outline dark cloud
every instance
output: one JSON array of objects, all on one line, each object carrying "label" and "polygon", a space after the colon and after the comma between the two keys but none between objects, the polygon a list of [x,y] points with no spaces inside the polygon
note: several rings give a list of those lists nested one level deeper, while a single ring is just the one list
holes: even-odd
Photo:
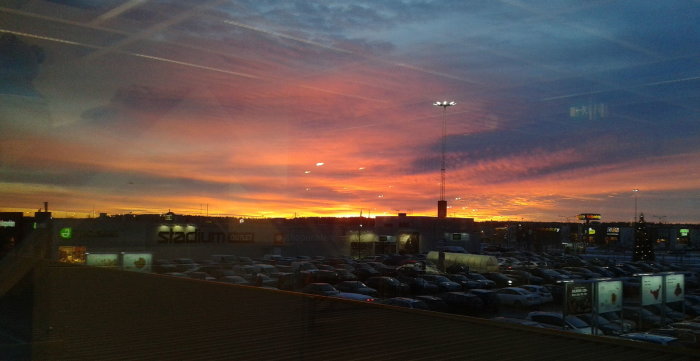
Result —
[{"label": "dark cloud", "polygon": [[[138,85],[133,85],[129,87],[117,90],[109,104],[104,106],[89,109],[83,112],[82,117],[87,120],[93,121],[106,122],[117,120],[128,121],[129,117],[119,117],[125,113],[133,112],[145,114],[163,114],[175,107],[186,99],[185,90],[168,90]],[[137,118],[133,118],[132,121],[141,121]]]},{"label": "dark cloud", "polygon": [[7,94],[27,96],[38,96],[32,84],[32,82],[38,74],[40,65],[44,60],[44,52],[41,47],[34,45],[30,45],[13,34],[3,33],[0,37],[0,94]]},{"label": "dark cloud", "polygon": [[102,0],[98,1],[88,0],[47,0],[47,1],[58,4],[85,9],[107,9],[115,6],[119,4],[120,0]]}]

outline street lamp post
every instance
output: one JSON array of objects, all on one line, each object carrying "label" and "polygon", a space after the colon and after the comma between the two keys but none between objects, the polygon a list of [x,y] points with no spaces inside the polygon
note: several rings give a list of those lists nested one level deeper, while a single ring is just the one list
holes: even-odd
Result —
[{"label": "street lamp post", "polygon": [[636,188],[631,191],[634,193],[634,213],[633,222],[636,223],[637,219],[637,195],[639,191],[639,189],[636,189]]},{"label": "street lamp post", "polygon": [[456,105],[456,102],[443,100],[444,101],[437,101],[432,104],[435,106],[443,107],[442,139],[441,146],[441,172],[440,195],[440,199],[438,202],[438,218],[445,218],[447,215],[447,201],[445,200],[446,156],[445,157],[446,149],[446,132],[447,128],[446,123],[446,111],[447,107]]}]

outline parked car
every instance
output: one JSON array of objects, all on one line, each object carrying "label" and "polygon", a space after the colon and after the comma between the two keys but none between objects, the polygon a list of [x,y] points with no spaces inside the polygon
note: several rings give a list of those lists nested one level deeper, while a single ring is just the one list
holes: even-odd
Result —
[{"label": "parked car", "polygon": [[341,293],[330,284],[326,283],[310,283],[304,287],[301,291],[304,293],[325,296],[331,296]]},{"label": "parked car", "polygon": [[541,298],[538,295],[524,289],[516,287],[507,287],[496,291],[500,304],[505,305],[513,306],[517,308],[538,306],[543,303]]},{"label": "parked car", "polygon": [[543,286],[539,285],[523,285],[519,287],[538,295],[541,299],[542,303],[550,303],[554,301],[554,298],[552,294],[549,289]]},{"label": "parked car", "polygon": [[635,306],[624,306],[623,309],[622,314],[625,319],[635,320],[638,324],[639,329],[643,330],[653,328],[658,328],[664,326],[661,318],[650,311],[646,309]]},{"label": "parked car", "polygon": [[592,330],[589,324],[575,316],[569,315],[565,317],[560,313],[552,312],[533,311],[527,315],[527,319],[533,321],[558,327],[561,330],[584,334],[591,334]]},{"label": "parked car", "polygon": [[549,325],[539,323],[531,320],[523,319],[508,317],[494,317],[489,320],[500,322],[512,324],[517,324],[525,326],[540,328],[556,328]]},{"label": "parked car", "polygon": [[470,278],[463,274],[450,274],[445,276],[452,281],[460,284],[464,290],[475,289],[482,288],[482,283],[478,281],[470,279]]},{"label": "parked car", "polygon": [[544,283],[544,279],[542,277],[536,276],[527,271],[523,270],[505,270],[500,272],[507,276],[516,280],[517,285],[530,284],[540,285]]},{"label": "parked car", "polygon": [[674,310],[667,305],[657,304],[649,305],[644,307],[656,315],[663,318],[665,321],[672,322],[679,322],[684,320],[688,317],[683,313]]},{"label": "parked car", "polygon": [[348,292],[340,292],[329,296],[332,297],[339,298],[357,301],[368,302],[375,302],[376,300],[374,297],[364,294]]},{"label": "parked car", "polygon": [[357,293],[375,297],[379,294],[376,289],[369,287],[361,281],[346,281],[336,284],[335,287],[336,289],[342,292]]},{"label": "parked car", "polygon": [[620,325],[622,329],[623,333],[629,333],[636,329],[637,323],[636,321],[623,318],[620,311],[612,311],[611,312],[601,313],[599,315],[609,321],[616,324]]},{"label": "parked car", "polygon": [[462,287],[459,283],[452,281],[448,278],[441,275],[427,274],[419,276],[419,277],[424,279],[438,286],[440,292],[448,292],[461,291]]},{"label": "parked car", "polygon": [[172,261],[160,259],[156,259],[158,260],[153,261],[152,268],[153,272],[156,273],[168,273],[177,272],[177,267]]},{"label": "parked car", "polygon": [[403,297],[394,297],[383,300],[376,302],[379,303],[394,306],[409,308],[414,309],[429,310],[429,307],[423,301],[411,298]]},{"label": "parked car", "polygon": [[371,277],[365,280],[365,284],[369,287],[376,289],[380,297],[395,297],[402,296],[406,295],[410,293],[410,287],[406,284],[401,282],[395,278],[391,277],[380,276],[378,277]]},{"label": "parked car", "polygon": [[624,333],[629,332],[624,330],[622,324],[614,323],[603,317],[599,315],[594,316],[593,314],[585,314],[581,315],[576,315],[581,319],[593,327],[601,331],[596,333],[600,334],[601,332],[605,335],[620,335]]},{"label": "parked car", "polygon": [[501,288],[506,287],[511,287],[515,285],[515,280],[501,273],[495,272],[488,272],[483,274],[483,276],[495,282],[497,286],[497,287]]},{"label": "parked car", "polygon": [[321,283],[328,283],[333,284],[339,281],[337,272],[335,269],[331,270],[320,270],[313,272],[313,276],[314,282]]},{"label": "parked car", "polygon": [[602,276],[601,274],[594,272],[591,270],[585,267],[563,267],[562,270],[570,272],[576,275],[579,275],[581,278],[586,279],[601,278]]},{"label": "parked car", "polygon": [[353,281],[358,280],[358,277],[348,269],[343,269],[337,268],[336,271],[338,281]]},{"label": "parked car", "polygon": [[378,271],[370,265],[366,263],[358,263],[354,272],[358,279],[363,281],[373,277],[377,277],[381,276],[380,272]]},{"label": "parked car", "polygon": [[208,273],[199,271],[188,271],[183,273],[187,275],[187,277],[195,279],[210,281],[214,281],[217,279],[216,278],[209,275]]},{"label": "parked car", "polygon": [[249,281],[244,278],[240,276],[224,276],[220,278],[217,280],[220,282],[235,284],[240,285],[252,285]]},{"label": "parked car", "polygon": [[468,291],[468,293],[474,294],[480,297],[484,305],[483,308],[483,313],[495,315],[499,313],[500,307],[500,301],[496,290],[486,289],[473,289]]},{"label": "parked car", "polygon": [[679,343],[686,347],[697,349],[700,349],[700,330],[694,330],[679,328],[668,327],[668,328],[651,329],[646,333],[652,334],[673,337],[678,339]]},{"label": "parked car", "polygon": [[617,337],[630,340],[652,343],[669,346],[681,346],[681,344],[677,338],[673,337],[654,334],[646,333],[630,333],[626,334],[623,334]]},{"label": "parked car", "polygon": [[175,264],[176,272],[180,272],[195,271],[200,266],[194,260],[187,258],[179,258],[177,259],[173,259],[171,264]]},{"label": "parked car", "polygon": [[441,298],[433,295],[420,295],[413,298],[424,302],[428,307],[431,311],[444,312],[449,312],[449,307],[445,301]]},{"label": "parked car", "polygon": [[465,277],[466,276],[472,280],[476,281],[480,283],[480,287],[477,288],[481,289],[491,289],[496,287],[496,282],[493,281],[489,279],[478,273],[470,272],[469,273],[465,273]]},{"label": "parked car", "polygon": [[484,304],[480,297],[472,293],[466,292],[449,292],[438,295],[448,304],[448,312],[452,313],[470,315],[477,315],[481,314],[484,308]]},{"label": "parked car", "polygon": [[700,331],[700,322],[686,321],[682,321],[684,322],[679,322],[671,323],[669,326],[676,328],[687,329],[691,330]]},{"label": "parked car", "polygon": [[555,284],[570,279],[569,277],[558,272],[556,270],[550,269],[536,268],[538,269],[531,269],[530,271],[532,274],[543,278],[544,283],[551,284]]},{"label": "parked car", "polygon": [[398,280],[406,284],[410,287],[410,293],[417,295],[425,295],[438,293],[440,289],[438,285],[432,283],[425,279],[418,277],[398,276]]}]

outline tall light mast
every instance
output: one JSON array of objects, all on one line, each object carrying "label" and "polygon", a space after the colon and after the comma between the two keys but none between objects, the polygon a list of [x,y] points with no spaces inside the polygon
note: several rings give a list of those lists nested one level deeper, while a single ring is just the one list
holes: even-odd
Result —
[{"label": "tall light mast", "polygon": [[432,104],[435,106],[443,107],[442,137],[441,150],[441,172],[440,195],[440,200],[438,200],[438,218],[446,218],[447,214],[447,202],[445,199],[445,190],[446,168],[446,138],[447,134],[446,117],[446,111],[447,107],[456,105],[456,102],[443,100],[444,101],[437,101]]}]

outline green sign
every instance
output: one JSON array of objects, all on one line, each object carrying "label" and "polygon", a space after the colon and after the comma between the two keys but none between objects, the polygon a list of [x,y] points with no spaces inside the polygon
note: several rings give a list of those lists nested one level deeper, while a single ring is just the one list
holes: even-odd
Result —
[{"label": "green sign", "polygon": [[689,229],[680,229],[679,232],[681,237],[687,237],[689,234]]},{"label": "green sign", "polygon": [[59,233],[60,237],[64,239],[71,239],[72,237],[72,228],[70,227],[64,227],[66,228],[62,228]]}]

